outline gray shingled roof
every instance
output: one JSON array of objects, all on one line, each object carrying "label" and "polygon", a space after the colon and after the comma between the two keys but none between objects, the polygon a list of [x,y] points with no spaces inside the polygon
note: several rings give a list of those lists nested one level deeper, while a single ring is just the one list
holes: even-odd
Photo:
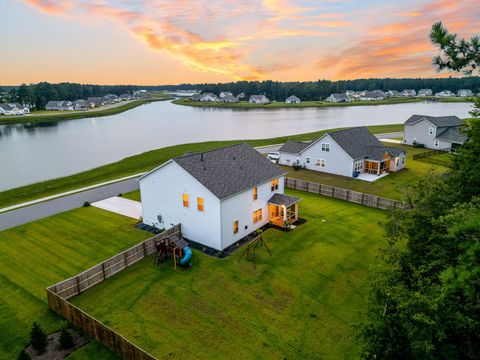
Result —
[{"label": "gray shingled roof", "polygon": [[442,128],[438,128],[437,132],[436,139],[450,141],[448,142],[463,144],[467,140],[467,136],[461,132],[461,128],[459,127],[446,127]]},{"label": "gray shingled roof", "polygon": [[[328,133],[333,140],[353,159],[360,159],[362,158],[380,161],[387,152],[394,156],[389,147],[384,146],[366,127],[355,127],[357,128],[346,129]],[[402,150],[398,154],[404,151]]]},{"label": "gray shingled roof", "polygon": [[456,116],[439,116],[439,117],[423,115],[412,115],[406,122],[405,120],[405,125],[410,125],[415,123],[423,119],[425,119],[429,121],[433,124],[438,127],[458,126],[463,125],[464,121]]},{"label": "gray shingled roof", "polygon": [[306,142],[306,141],[302,142],[302,141],[287,140],[280,148],[279,151],[282,152],[290,153],[295,154],[301,153],[304,149],[311,145],[313,143],[310,141]]},{"label": "gray shingled roof", "polygon": [[301,198],[299,198],[292,196],[287,195],[278,193],[276,193],[266,202],[268,203],[278,205],[282,205],[287,207],[292,205],[301,200]]},{"label": "gray shingled roof", "polygon": [[280,168],[247,144],[240,144],[208,151],[201,153],[188,154],[172,159],[180,166],[201,183],[217,197],[221,200],[275,178],[282,176],[286,173]]}]

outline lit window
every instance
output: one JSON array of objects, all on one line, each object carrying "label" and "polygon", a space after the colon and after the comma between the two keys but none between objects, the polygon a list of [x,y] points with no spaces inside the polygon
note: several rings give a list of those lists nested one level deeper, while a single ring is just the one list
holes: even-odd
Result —
[{"label": "lit window", "polygon": [[434,133],[434,129],[435,128],[431,127],[429,129],[429,135],[433,135]]},{"label": "lit window", "polygon": [[262,209],[260,209],[256,210],[253,214],[253,222],[256,223],[257,223],[257,222],[262,220]]},{"label": "lit window", "polygon": [[273,191],[278,190],[279,184],[279,179],[274,179],[273,181],[272,179],[271,186],[271,191]]},{"label": "lit window", "polygon": [[309,164],[311,159],[309,158],[311,157],[307,157],[306,159],[306,163]]},{"label": "lit window", "polygon": [[325,167],[326,165],[326,160],[322,159],[316,159],[316,161],[315,165],[321,167]]},{"label": "lit window", "polygon": [[185,193],[183,195],[183,206],[185,207],[189,207],[189,195]]},{"label": "lit window", "polygon": [[197,207],[198,211],[202,211],[203,213],[204,209],[204,199],[200,197],[198,197],[197,200]]},{"label": "lit window", "polygon": [[330,148],[330,144],[326,143],[322,143],[321,150],[321,151],[325,152],[329,152]]},{"label": "lit window", "polygon": [[258,198],[258,190],[256,186],[254,189],[253,187],[253,200],[257,200]]},{"label": "lit window", "polygon": [[238,233],[239,229],[239,223],[237,219],[235,222],[234,220],[233,229],[233,233],[236,234]]}]

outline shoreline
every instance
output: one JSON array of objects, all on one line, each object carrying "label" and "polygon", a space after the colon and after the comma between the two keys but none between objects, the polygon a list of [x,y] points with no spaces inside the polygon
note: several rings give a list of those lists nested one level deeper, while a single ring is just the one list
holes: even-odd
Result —
[{"label": "shoreline", "polygon": [[423,102],[425,101],[450,103],[455,102],[473,102],[474,98],[437,98],[429,97],[421,98],[416,97],[412,98],[389,98],[385,100],[377,101],[358,101],[338,103],[333,103],[322,101],[305,101],[298,104],[287,104],[283,102],[273,102],[266,104],[252,104],[246,101],[235,103],[203,102],[199,102],[186,99],[177,99],[171,102],[176,105],[209,108],[220,108],[243,109],[272,109],[317,108],[338,107],[361,106],[390,105]]},{"label": "shoreline", "polygon": [[[282,143],[289,139],[303,141],[316,139],[326,132],[342,129],[335,128],[295,135],[288,135],[280,137],[251,140],[212,141],[177,145],[156,149],[130,156],[118,161],[68,176],[47,180],[16,188],[0,191],[0,208],[3,208],[72,190],[93,185],[147,171],[174,157],[180,156],[187,152],[205,151],[218,147],[241,143],[246,143],[254,147],[265,146]],[[366,126],[374,133],[386,133],[403,131],[403,124],[392,124],[390,125],[380,125]]]},{"label": "shoreline", "polygon": [[35,115],[35,113],[28,115],[6,116],[4,115],[0,116],[0,125],[26,124],[27,123],[49,123],[79,119],[85,119],[97,117],[101,117],[119,114],[145,104],[158,101],[164,101],[173,100],[175,97],[161,97],[155,98],[156,97],[148,99],[134,100],[127,103],[116,106],[98,110],[77,111],[48,114],[41,114]]}]

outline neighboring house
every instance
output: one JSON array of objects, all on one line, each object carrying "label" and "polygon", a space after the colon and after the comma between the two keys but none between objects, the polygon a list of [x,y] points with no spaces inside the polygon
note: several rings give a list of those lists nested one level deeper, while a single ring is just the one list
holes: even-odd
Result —
[{"label": "neighboring house", "polygon": [[284,195],[284,179],[285,171],[280,168],[247,144],[239,144],[200,153],[187,154],[170,160],[139,178],[144,223],[157,228],[168,228],[179,222],[182,226],[182,235],[187,239],[217,250],[224,250],[269,222],[282,226],[287,219],[293,222],[297,220],[299,198]]},{"label": "neighboring house", "polygon": [[355,93],[356,92],[352,90],[349,90],[345,91],[345,93],[348,97],[352,97]]},{"label": "neighboring house", "polygon": [[121,100],[126,101],[130,100],[134,97],[133,96],[132,94],[124,93],[126,94],[121,94],[120,97]]},{"label": "neighboring house", "polygon": [[14,115],[15,115],[15,110],[10,104],[6,103],[0,103],[0,114],[9,116]]},{"label": "neighboring house", "polygon": [[120,100],[117,95],[113,94],[108,94],[104,96],[103,95],[103,99],[105,103],[110,104],[115,103],[119,101],[121,101]]},{"label": "neighboring house", "polygon": [[137,91],[133,91],[133,97],[137,99],[143,99],[150,98],[151,96],[151,94],[146,90],[135,90]]},{"label": "neighboring house", "polygon": [[100,97],[90,97],[88,98],[87,99],[87,103],[88,107],[92,108],[95,107],[99,107],[105,105],[106,103],[104,99]]},{"label": "neighboring house", "polygon": [[237,95],[237,98],[241,100],[242,99],[244,99],[246,95],[244,94],[246,93],[242,92],[241,93]]},{"label": "neighboring house", "polygon": [[385,91],[379,90],[373,90],[373,94],[374,93],[384,98],[384,99],[388,97],[387,93],[383,92]]},{"label": "neighboring house", "polygon": [[452,91],[448,90],[443,90],[443,91],[436,93],[435,96],[440,97],[454,97],[456,96]]},{"label": "neighboring house", "polygon": [[270,102],[270,100],[264,95],[251,95],[249,99],[249,103],[261,104],[265,104]]},{"label": "neighboring house", "polygon": [[416,96],[416,91],[413,89],[404,89],[402,92],[402,96],[407,97],[412,97]]},{"label": "neighboring house", "polygon": [[203,95],[201,94],[194,94],[188,98],[192,101],[200,101],[200,100]]},{"label": "neighboring house", "polygon": [[422,97],[428,96],[432,96],[433,92],[431,89],[420,89],[417,94],[417,96]]},{"label": "neighboring house", "polygon": [[214,102],[218,100],[217,96],[215,94],[211,93],[207,93],[205,94],[204,94],[200,97],[199,101],[204,102]]},{"label": "neighboring house", "polygon": [[473,96],[473,94],[472,90],[468,89],[459,89],[457,95],[460,97],[469,97]]},{"label": "neighboring house", "polygon": [[285,101],[285,103],[290,104],[299,104],[301,102],[300,98],[296,97],[298,96],[292,95],[288,97]]},{"label": "neighboring house", "polygon": [[48,110],[66,111],[70,111],[74,110],[74,109],[73,105],[71,101],[50,101],[46,104],[45,109]]},{"label": "neighboring house", "polygon": [[30,111],[29,107],[18,103],[10,103],[7,105],[9,105],[13,112],[11,115],[22,115],[30,113]]},{"label": "neighboring house", "polygon": [[239,102],[239,99],[236,97],[230,94],[228,94],[219,98],[220,102],[231,103],[235,103]]},{"label": "neighboring house", "polygon": [[404,143],[408,145],[413,145],[414,143],[423,144],[426,148],[435,149],[450,149],[454,150],[465,142],[467,138],[461,131],[464,121],[456,116],[440,116],[440,117],[421,115],[412,115],[404,124]]},{"label": "neighboring house", "polygon": [[384,145],[365,127],[357,127],[349,129],[326,133],[320,138],[312,142],[301,142],[289,140],[279,149],[280,155],[279,164],[292,166],[297,165],[306,169],[325,172],[348,177],[364,173],[379,175],[400,170],[405,167],[406,154],[401,148],[389,147]]},{"label": "neighboring house", "polygon": [[227,96],[232,96],[234,95],[230,92],[220,92],[219,97],[222,98],[226,97]]},{"label": "neighboring house", "polygon": [[360,100],[369,101],[377,101],[384,100],[386,97],[386,95],[383,95],[375,91],[366,91],[360,96]]},{"label": "neighboring house", "polygon": [[389,90],[387,93],[388,96],[391,97],[401,97],[402,95],[402,93],[398,91],[394,90]]},{"label": "neighboring house", "polygon": [[345,102],[349,102],[352,100],[346,94],[340,93],[332,93],[330,96],[325,99],[325,101],[334,103]]},{"label": "neighboring house", "polygon": [[81,99],[77,99],[79,100],[76,100],[72,103],[74,110],[80,111],[81,110],[88,110],[89,107],[86,100]]}]

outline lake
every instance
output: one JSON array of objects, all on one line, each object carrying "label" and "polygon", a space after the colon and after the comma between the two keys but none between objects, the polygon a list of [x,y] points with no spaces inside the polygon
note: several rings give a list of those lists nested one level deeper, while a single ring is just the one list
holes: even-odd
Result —
[{"label": "lake", "polygon": [[0,125],[0,191],[44,180],[68,175],[120,160],[125,157],[154,149],[179,144],[215,140],[256,139],[311,132],[325,129],[349,126],[391,124],[403,123],[411,114],[440,115],[456,115],[463,118],[468,116],[471,103],[440,103],[432,102],[389,105],[286,109],[245,109],[205,108],[174,105],[170,102],[164,101],[146,104],[123,113],[106,117],[73,120],[46,124],[34,124]]}]

